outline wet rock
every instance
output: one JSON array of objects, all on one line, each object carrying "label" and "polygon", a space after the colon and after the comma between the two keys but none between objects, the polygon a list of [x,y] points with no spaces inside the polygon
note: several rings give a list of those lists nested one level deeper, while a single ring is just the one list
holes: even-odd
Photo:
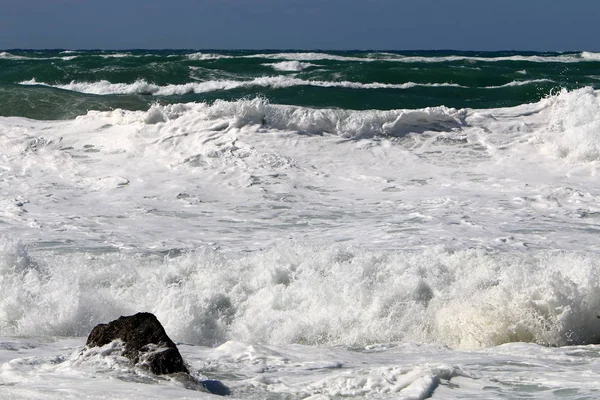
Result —
[{"label": "wet rock", "polygon": [[123,355],[128,358],[134,363],[146,367],[155,374],[170,374],[180,372],[189,373],[187,368],[175,344],[168,336],[157,318],[152,313],[138,313],[131,316],[123,316],[118,319],[107,324],[100,324],[93,328],[86,342],[86,347],[100,347],[118,339],[122,340],[124,344]]},{"label": "wet rock", "polygon": [[168,336],[157,318],[152,313],[138,313],[131,316],[123,316],[107,324],[100,324],[93,328],[88,337],[86,344],[87,348],[104,346],[119,338],[123,343],[123,355],[139,366],[145,367],[155,374],[159,375],[163,374],[184,373],[177,376],[185,382],[192,382],[189,388],[196,390],[198,386],[211,393],[224,396],[231,394],[230,389],[218,380],[198,380],[191,376],[175,344]]}]

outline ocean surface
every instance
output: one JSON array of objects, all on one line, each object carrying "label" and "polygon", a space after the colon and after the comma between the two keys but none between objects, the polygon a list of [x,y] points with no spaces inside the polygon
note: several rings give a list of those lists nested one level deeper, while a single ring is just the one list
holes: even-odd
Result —
[{"label": "ocean surface", "polygon": [[600,111],[600,53],[466,52],[444,51],[393,52],[203,51],[38,51],[0,50],[0,399],[85,399],[214,398],[194,384],[176,377],[158,377],[125,362],[114,348],[83,349],[87,334],[96,324],[141,311],[154,312],[178,346],[196,379],[221,379],[238,399],[600,399]]}]

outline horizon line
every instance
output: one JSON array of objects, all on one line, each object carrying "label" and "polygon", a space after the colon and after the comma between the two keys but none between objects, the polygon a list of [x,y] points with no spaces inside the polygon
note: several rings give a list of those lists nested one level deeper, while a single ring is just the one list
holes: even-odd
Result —
[{"label": "horizon line", "polygon": [[27,48],[16,47],[0,49],[0,51],[193,51],[197,52],[212,51],[256,51],[273,52],[277,51],[304,52],[475,52],[484,53],[507,52],[534,53],[566,53],[589,52],[600,52],[600,49],[596,50],[583,49],[563,50],[527,50],[505,49],[500,50],[456,49],[449,48],[431,49],[379,49],[375,48],[371,49],[337,49],[315,48],[145,48],[141,47],[137,48],[63,48],[59,47],[53,48]]}]

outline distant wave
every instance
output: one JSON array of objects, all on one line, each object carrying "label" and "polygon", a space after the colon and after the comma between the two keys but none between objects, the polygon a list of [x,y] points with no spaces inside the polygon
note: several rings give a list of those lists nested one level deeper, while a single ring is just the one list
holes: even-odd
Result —
[{"label": "distant wave", "polygon": [[381,61],[415,63],[434,63],[464,61],[491,62],[513,61],[522,62],[533,62],[544,63],[548,62],[563,63],[569,63],[585,61],[600,61],[600,53],[583,52],[581,53],[548,56],[536,55],[527,56],[521,55],[502,56],[496,57],[466,56],[459,55],[453,56],[405,56],[400,54],[388,53],[372,53],[364,57],[338,55],[334,54],[313,52],[299,53],[285,52],[287,53],[280,53],[254,54],[241,57],[250,58],[261,58],[279,60],[312,61],[325,60],[355,62],[372,62]]},{"label": "distant wave", "polygon": [[535,79],[533,80],[517,81],[513,81],[502,85],[494,86],[487,86],[483,88],[488,89],[496,89],[501,88],[512,87],[523,86],[538,83],[555,82],[549,79]]},{"label": "distant wave", "polygon": [[[273,129],[301,132],[320,135],[326,133],[349,138],[361,138],[379,136],[402,136],[410,132],[421,132],[426,130],[437,131],[448,131],[462,125],[465,114],[465,110],[459,110],[442,106],[410,110],[367,110],[361,111],[337,109],[317,109],[295,106],[273,105],[261,97],[250,100],[241,100],[234,102],[218,101],[208,107],[192,104],[189,111],[205,113],[215,120],[230,119],[235,126],[239,126],[255,124],[265,124]],[[170,109],[168,105],[164,110],[165,114],[170,114]]]},{"label": "distant wave", "polygon": [[[185,55],[188,59],[196,61],[213,60],[228,58],[234,58],[234,57],[226,55],[219,54],[213,53],[205,53],[200,52],[196,53],[193,53]],[[173,58],[176,55],[172,55]]]},{"label": "distant wave", "polygon": [[161,96],[182,95],[192,93],[202,93],[248,87],[268,87],[276,89],[299,86],[334,87],[358,89],[409,89],[415,87],[454,87],[461,88],[465,86],[451,83],[421,83],[409,82],[401,84],[365,83],[346,81],[327,81],[307,80],[283,76],[275,76],[271,77],[262,77],[247,81],[223,80],[200,82],[195,82],[177,85],[172,84],[163,86],[150,83],[144,80],[139,80],[133,83],[114,83],[104,80],[96,82],[72,82],[68,84],[50,84],[42,82],[38,82],[34,79],[20,82],[21,85],[38,85],[52,87],[84,93],[101,95],[116,94],[141,94]]},{"label": "distant wave", "polygon": [[334,61],[377,61],[374,59],[363,57],[349,56],[345,56],[326,53],[309,52],[305,53],[301,52],[297,53],[293,52],[289,52],[285,53],[262,53],[243,56],[245,58],[259,58],[279,60],[279,59],[301,61],[331,60]]},{"label": "distant wave", "polygon": [[113,53],[111,54],[99,54],[100,57],[105,58],[122,58],[135,56],[129,53]]},{"label": "distant wave", "polygon": [[[79,57],[78,55],[65,56],[57,57],[28,57],[24,56],[16,55],[6,52],[0,52],[0,59],[13,60],[31,60],[35,61],[52,60],[63,60],[67,61],[72,60]],[[61,52],[61,54],[69,54],[71,53]]]},{"label": "distant wave", "polygon": [[312,67],[317,65],[315,64],[305,62],[295,61],[284,61],[277,63],[271,63],[263,64],[264,66],[268,66],[278,71],[301,71],[307,68]]},{"label": "distant wave", "polygon": [[[0,59],[18,60],[29,59],[29,57],[25,57],[11,54],[7,52],[0,52]],[[35,59],[36,58],[31,58],[31,59]]]},{"label": "distant wave", "polygon": [[114,58],[124,58],[131,57],[136,58],[150,56],[154,54],[142,54],[120,53],[102,53],[87,51],[80,51],[66,50],[58,53],[65,56],[39,57],[24,56],[12,54],[8,52],[0,52],[0,59],[17,60],[30,60],[34,61],[47,60],[66,60],[66,61],[85,56],[89,56],[100,57],[105,59]]},{"label": "distant wave", "polygon": [[[442,106],[410,110],[369,110],[361,111],[332,108],[317,108],[270,104],[267,100],[260,98],[232,101],[216,100],[213,104],[195,103],[153,106],[146,112],[124,111],[129,115],[136,115],[135,120],[151,123],[164,122],[177,119],[182,115],[204,116],[201,120],[229,121],[224,126],[264,125],[274,129],[316,134],[332,134],[349,138],[385,136],[402,136],[408,133],[431,131],[451,131],[465,126],[482,127],[480,134],[486,136],[482,139],[492,151],[502,151],[511,146],[520,148],[524,151],[547,155],[573,163],[596,163],[600,161],[600,90],[587,87],[571,91],[565,90],[536,102],[507,108],[474,110],[468,109],[459,110]],[[179,85],[159,86],[140,81],[130,84],[114,84],[106,81],[91,83],[74,83],[62,86],[70,89],[102,94],[149,93],[157,95],[185,94],[194,91],[226,90],[244,85],[273,85],[270,87],[288,87],[308,82],[297,78],[279,77],[275,79],[267,78],[244,82],[236,81],[217,81]],[[334,82],[312,82],[312,84],[348,84],[352,87],[367,88],[387,87],[386,85]],[[526,84],[531,82],[512,82],[506,85]],[[34,80],[23,84],[38,84]]]},{"label": "distant wave", "polygon": [[143,122],[147,124],[167,123],[173,127],[203,131],[216,129],[221,131],[231,128],[253,127],[260,126],[281,131],[289,131],[315,135],[329,134],[346,138],[395,137],[403,136],[412,132],[416,133],[425,131],[446,132],[463,126],[467,110],[459,110],[443,106],[418,109],[380,110],[356,110],[332,108],[317,108],[272,104],[264,98],[258,97],[251,99],[243,99],[235,101],[217,100],[213,103],[182,103],[162,105],[155,104],[147,111],[131,111],[118,109],[111,111],[91,111],[77,118],[81,121],[94,121],[104,118],[124,124]]},{"label": "distant wave", "polygon": [[[166,96],[207,93],[217,91],[223,91],[241,88],[262,87],[277,89],[298,86],[307,86],[336,88],[365,89],[409,89],[417,87],[443,87],[466,88],[469,87],[449,82],[435,83],[425,83],[409,82],[398,84],[378,83],[380,82],[365,83],[349,81],[333,81],[311,80],[302,79],[290,76],[268,76],[245,81],[231,80],[215,80],[182,84],[157,85],[143,80],[139,80],[132,83],[112,83],[106,80],[91,82],[73,82],[66,84],[52,84],[39,82],[34,79],[20,82],[21,85],[37,85],[57,88],[76,92],[99,95],[136,94],[160,96]],[[276,64],[265,64],[281,71],[299,71],[313,65],[309,63],[292,63],[284,62]],[[536,80],[514,81],[502,85],[482,87],[486,89],[494,89],[520,86],[554,81],[547,79],[534,79]]]},{"label": "distant wave", "polygon": [[592,60],[583,56],[583,54],[567,54],[565,55],[543,56],[539,55],[525,56],[521,55],[501,56],[497,57],[465,56],[450,56],[434,57],[412,56],[400,56],[394,59],[389,59],[389,61],[429,63],[443,62],[464,61],[491,62],[513,61],[520,62],[529,62],[546,63],[550,62],[559,63],[568,63]]},{"label": "distant wave", "polygon": [[[512,146],[524,151],[548,155],[554,158],[576,163],[600,162],[600,138],[597,134],[600,130],[600,91],[588,87],[571,91],[563,90],[559,93],[534,103],[506,108],[478,110],[449,108],[444,106],[407,110],[366,110],[362,111],[324,108],[316,109],[308,107],[270,104],[267,100],[259,98],[230,101],[218,100],[211,104],[203,103],[176,104],[162,106],[156,105],[146,112],[126,112],[132,119],[148,123],[167,122],[178,125],[177,119],[185,115],[195,120],[201,115],[200,121],[213,121],[223,128],[253,125],[263,125],[276,130],[291,131],[320,135],[331,134],[347,138],[396,137],[427,131],[448,132],[467,127],[483,127],[480,132],[486,145],[492,152],[501,151]],[[96,114],[90,114],[88,118],[96,118]]]},{"label": "distant wave", "polygon": [[[436,56],[411,56],[400,54],[383,52],[346,55],[342,54],[334,54],[326,52],[293,52],[242,54],[237,55],[203,52],[198,52],[186,54],[172,54],[162,55],[166,57],[184,57],[193,61],[208,61],[221,59],[244,58],[255,58],[271,60],[296,61],[329,61],[352,62],[390,62],[413,63],[437,63],[463,61],[484,62],[497,62],[508,61],[545,63],[549,62],[558,63],[594,62],[600,61],[600,53],[586,51],[579,53],[541,55],[537,54],[529,55],[482,56],[460,55]],[[67,55],[75,53],[79,56],[91,55],[106,58],[122,58],[133,57],[137,58],[150,55],[159,56],[161,54],[136,54],[125,52],[112,52],[102,53],[87,51],[76,51],[69,50],[59,53]],[[25,55],[16,55],[5,51],[0,53],[0,59],[19,60],[37,60],[60,59],[63,57],[33,57]]]},{"label": "distant wave", "polygon": [[582,52],[581,55],[582,58],[587,60],[600,61],[600,53],[590,52],[585,51],[587,52]]}]

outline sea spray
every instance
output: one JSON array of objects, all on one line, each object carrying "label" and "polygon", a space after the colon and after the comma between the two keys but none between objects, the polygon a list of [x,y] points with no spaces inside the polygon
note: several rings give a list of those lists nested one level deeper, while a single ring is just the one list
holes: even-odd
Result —
[{"label": "sea spray", "polygon": [[[3,293],[7,294],[0,307],[3,317],[2,335],[84,335],[97,322],[141,309],[155,313],[177,341],[214,346],[230,340],[286,344],[365,346],[369,344],[402,341],[428,342],[468,348],[493,346],[516,341],[556,346],[595,343],[599,340],[597,310],[600,305],[598,258],[592,254],[550,251],[502,253],[477,250],[449,251],[438,247],[416,252],[374,252],[345,246],[325,247],[290,242],[248,255],[224,254],[207,248],[177,256],[76,253],[61,255],[43,252],[22,256],[24,249],[17,247],[3,250]],[[34,261],[18,266],[30,256]]]}]

